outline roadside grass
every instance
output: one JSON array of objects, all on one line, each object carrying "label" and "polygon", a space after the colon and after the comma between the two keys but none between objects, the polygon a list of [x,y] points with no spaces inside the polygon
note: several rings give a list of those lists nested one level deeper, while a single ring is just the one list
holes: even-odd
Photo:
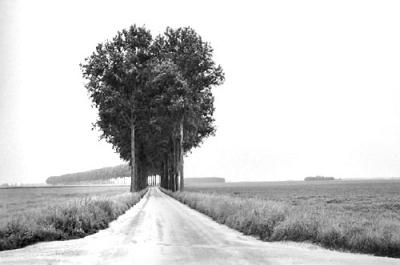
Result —
[{"label": "roadside grass", "polygon": [[41,241],[45,241],[62,240],[80,238],[98,231],[107,227],[109,223],[125,212],[139,201],[143,197],[147,190],[146,189],[136,193],[127,193],[111,196],[99,196],[76,199],[53,205],[49,203],[48,208],[29,211],[16,215],[10,217],[8,221],[3,222],[0,226],[0,250],[7,250],[19,248]]},{"label": "roadside grass", "polygon": [[259,198],[243,197],[218,193],[194,192],[173,192],[162,190],[179,201],[209,216],[219,223],[224,224],[247,235],[253,235],[264,241],[285,241],[310,242],[332,249],[400,258],[400,221],[394,215],[367,215],[354,211],[344,211],[339,207],[325,207],[321,205],[310,205],[304,204],[294,205],[280,201],[268,200]]},{"label": "roadside grass", "polygon": [[0,188],[0,228],[3,222],[7,222],[11,216],[23,214],[27,211],[38,210],[48,207],[49,203],[53,205],[63,204],[68,201],[89,197],[110,196],[118,195],[129,191],[129,186],[105,185],[94,186],[56,186],[32,187]]}]

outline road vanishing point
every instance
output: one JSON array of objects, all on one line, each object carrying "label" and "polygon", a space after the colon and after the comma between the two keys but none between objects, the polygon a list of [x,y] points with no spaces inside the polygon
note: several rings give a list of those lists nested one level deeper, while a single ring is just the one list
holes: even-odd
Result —
[{"label": "road vanishing point", "polygon": [[253,265],[260,264],[274,265],[279,264],[313,264],[317,265],[328,264],[356,264],[371,265],[400,264],[399,259],[372,256],[368,255],[346,253],[328,250],[309,244],[305,244],[285,242],[263,242],[253,237],[247,236],[215,222],[210,218],[194,210],[163,193],[157,188],[152,187],[141,201],[110,224],[109,228],[81,239],[40,243],[20,249],[0,252],[0,264],[99,264],[138,264],[142,265],[175,264],[183,265],[196,264],[249,264]]}]

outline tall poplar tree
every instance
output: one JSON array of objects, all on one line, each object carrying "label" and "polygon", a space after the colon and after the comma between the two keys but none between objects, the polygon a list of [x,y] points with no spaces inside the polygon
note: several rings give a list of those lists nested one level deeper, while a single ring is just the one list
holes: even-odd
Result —
[{"label": "tall poplar tree", "polygon": [[221,66],[214,63],[213,56],[213,50],[210,44],[206,42],[197,34],[195,30],[189,27],[174,29],[168,27],[163,35],[159,35],[155,40],[152,51],[160,57],[168,58],[176,65],[186,83],[186,89],[185,100],[182,107],[181,113],[177,119],[177,127],[175,131],[178,135],[179,143],[178,148],[179,157],[178,164],[180,179],[180,189],[183,190],[184,186],[184,182],[183,159],[184,153],[200,145],[203,139],[215,133],[214,120],[213,116],[214,110],[214,98],[211,92],[212,87],[223,84],[224,78],[224,74]]},{"label": "tall poplar tree", "polygon": [[[131,192],[140,189],[137,179],[137,161],[136,152],[137,124],[144,106],[141,105],[143,90],[146,82],[145,75],[148,60],[151,58],[149,50],[152,42],[152,37],[149,31],[142,27],[136,27],[135,25],[118,33],[111,41],[107,41],[103,44],[98,44],[96,51],[81,64],[83,75],[88,81],[86,87],[93,102],[94,106],[98,109],[99,117],[95,124],[102,132],[102,137],[112,144],[115,149],[120,155],[122,159],[130,161],[131,169]],[[127,146],[127,140],[131,143]]]}]

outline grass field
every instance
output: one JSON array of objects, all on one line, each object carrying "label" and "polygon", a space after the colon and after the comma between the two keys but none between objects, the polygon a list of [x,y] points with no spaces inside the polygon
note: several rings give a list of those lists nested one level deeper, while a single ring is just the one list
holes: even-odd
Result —
[{"label": "grass field", "polygon": [[263,240],[270,241],[284,240],[313,242],[329,248],[394,257],[400,257],[400,180],[387,180],[377,181],[336,181],[314,182],[273,182],[251,183],[235,183],[200,185],[186,188],[186,192],[172,194],[175,198],[208,215],[217,221],[248,234],[254,235]]},{"label": "grass field", "polygon": [[200,185],[187,187],[185,191],[198,191],[232,195],[247,198],[257,198],[282,202],[294,206],[316,206],[328,209],[336,209],[340,208],[342,212],[347,212],[351,214],[356,214],[368,216],[373,215],[382,215],[396,219],[400,221],[400,180],[366,180],[364,181],[325,181],[307,182],[303,181],[283,182],[267,182],[231,183],[212,185]]},{"label": "grass field", "polygon": [[21,247],[41,241],[60,240],[79,238],[96,232],[107,227],[109,223],[114,220],[139,201],[141,197],[145,194],[145,190],[135,193],[128,192],[129,187],[103,186],[88,186],[84,187],[63,187],[29,188],[0,189],[1,199],[0,244],[0,250],[12,249]]},{"label": "grass field", "polygon": [[111,196],[123,193],[129,191],[129,186],[109,186],[59,186],[37,187],[0,188],[0,224],[3,222],[8,220],[11,216],[23,213],[29,210],[36,210],[41,208],[45,208],[68,201],[72,199],[77,199],[96,196]]}]

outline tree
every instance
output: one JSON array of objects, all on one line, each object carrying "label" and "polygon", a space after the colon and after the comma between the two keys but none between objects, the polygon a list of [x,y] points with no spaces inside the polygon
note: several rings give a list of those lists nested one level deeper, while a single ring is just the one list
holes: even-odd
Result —
[{"label": "tree", "polygon": [[103,44],[98,44],[95,52],[89,57],[85,59],[85,63],[81,65],[83,75],[88,81],[86,87],[93,102],[94,106],[98,109],[99,117],[95,124],[102,132],[102,138],[111,143],[122,159],[130,161],[131,169],[131,192],[141,188],[137,179],[136,139],[137,135],[136,127],[140,116],[144,106],[141,105],[143,89],[146,82],[144,74],[146,70],[148,60],[151,58],[150,53],[150,49],[152,38],[150,32],[143,27],[137,27],[134,25],[127,30],[123,30],[116,35],[112,41],[107,41]]},{"label": "tree", "polygon": [[200,145],[203,139],[215,133],[214,121],[213,117],[214,109],[214,98],[211,92],[212,87],[222,84],[224,80],[224,74],[221,66],[215,64],[213,60],[213,50],[209,43],[203,41],[201,37],[190,27],[175,29],[167,28],[164,34],[157,37],[153,46],[153,52],[160,57],[170,59],[178,68],[183,78],[186,82],[187,89],[181,110],[181,114],[177,119],[179,122],[175,131],[179,134],[179,164],[180,188],[182,191],[184,187],[183,164],[183,157],[184,153]]},{"label": "tree", "polygon": [[[152,141],[161,143],[157,148],[157,152],[163,154],[163,158],[159,157],[159,161],[164,160],[163,162],[169,165],[169,171],[166,175],[169,181],[166,187],[173,190],[177,190],[178,183],[177,176],[179,168],[177,164],[179,161],[178,154],[184,154],[179,152],[178,143],[178,139],[184,140],[177,130],[178,126],[182,124],[183,116],[185,112],[185,108],[189,109],[190,103],[189,90],[186,82],[182,76],[177,66],[169,59],[162,58],[156,62],[152,68],[152,78],[150,78],[148,91],[152,91],[151,101],[150,105],[153,111],[151,124],[161,133]],[[181,180],[181,187],[183,182]],[[159,171],[162,172],[161,168]]]},{"label": "tree", "polygon": [[153,42],[150,32],[143,27],[133,26],[118,33],[112,40],[98,45],[95,52],[81,64],[83,75],[88,81],[86,87],[93,102],[99,113],[99,117],[95,124],[102,132],[102,138],[111,143],[122,159],[130,161],[131,169],[131,191],[139,190],[147,184],[147,176],[161,175],[161,186],[175,191],[184,187],[183,168],[183,157],[185,153],[200,145],[203,139],[216,131],[213,123],[214,101],[211,88],[222,83],[224,79],[222,68],[216,65],[212,59],[213,50],[207,42],[202,41],[201,37],[191,28],[167,29],[165,33],[156,37]]}]

